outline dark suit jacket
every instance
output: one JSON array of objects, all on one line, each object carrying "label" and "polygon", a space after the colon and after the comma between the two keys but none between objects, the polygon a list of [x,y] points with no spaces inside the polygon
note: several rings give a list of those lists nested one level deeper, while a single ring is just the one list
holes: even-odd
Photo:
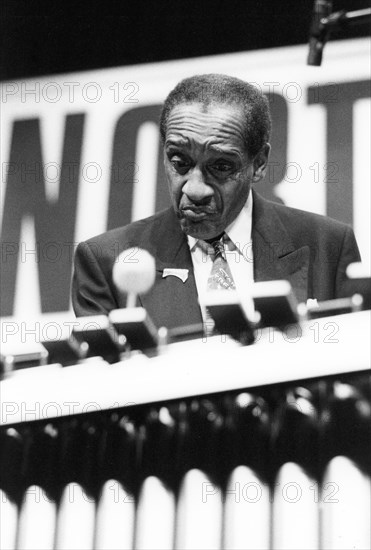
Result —
[{"label": "dark suit jacket", "polygon": [[[146,249],[154,256],[156,263],[156,278],[154,286],[147,294],[139,296],[139,304],[145,308],[157,326],[173,327],[202,322],[191,256],[186,238],[171,207],[151,217],[105,233],[80,244],[76,251],[72,295],[76,316],[106,313],[115,308],[126,307],[126,297],[116,289],[112,279],[112,271],[115,260],[119,253],[128,248],[135,246]],[[359,260],[360,256],[352,229],[332,219],[284,206],[265,200],[254,192],[254,200],[252,234],[254,261],[254,281],[286,279],[291,283],[299,303],[313,297],[321,301],[344,295],[345,270],[348,264]],[[162,277],[164,268],[189,269],[189,277],[184,283],[176,276]]]}]

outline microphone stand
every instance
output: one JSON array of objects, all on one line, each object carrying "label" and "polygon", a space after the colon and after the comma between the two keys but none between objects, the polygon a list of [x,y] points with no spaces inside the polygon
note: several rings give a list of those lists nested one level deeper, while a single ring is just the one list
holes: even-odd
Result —
[{"label": "microphone stand", "polygon": [[318,31],[315,36],[311,36],[310,41],[310,48],[307,61],[307,65],[320,66],[322,61],[322,55],[324,47],[332,31],[350,26],[364,24],[371,21],[371,8],[367,8],[348,12],[344,10],[332,13],[320,20]]}]

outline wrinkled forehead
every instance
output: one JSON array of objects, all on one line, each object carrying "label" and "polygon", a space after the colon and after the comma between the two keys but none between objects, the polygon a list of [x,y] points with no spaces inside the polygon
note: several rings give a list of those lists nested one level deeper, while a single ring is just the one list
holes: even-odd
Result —
[{"label": "wrinkled forehead", "polygon": [[223,142],[232,142],[237,145],[244,146],[244,132],[245,128],[244,111],[238,104],[228,104],[212,103],[207,105],[200,103],[186,103],[176,105],[170,112],[167,120],[166,133],[166,144],[170,141],[183,141],[194,140],[198,142],[204,142],[213,139]]}]

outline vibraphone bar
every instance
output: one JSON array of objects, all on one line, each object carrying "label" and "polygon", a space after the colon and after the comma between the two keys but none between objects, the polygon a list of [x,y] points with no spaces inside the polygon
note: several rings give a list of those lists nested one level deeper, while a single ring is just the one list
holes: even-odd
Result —
[{"label": "vibraphone bar", "polygon": [[[216,379],[220,370],[218,359],[230,356],[231,365],[224,365],[224,378],[233,377],[224,390],[214,383],[212,391],[191,392],[187,387],[179,397],[179,389],[161,392],[168,397],[145,402],[139,398],[139,390],[132,393],[134,403],[103,407],[98,411],[12,423],[7,419],[0,432],[2,549],[72,549],[237,548],[310,549],[370,548],[370,438],[371,388],[364,343],[354,351],[355,366],[334,372],[332,366],[315,365],[316,376],[309,375],[311,361],[320,362],[326,344],[309,342],[308,332],[300,342],[268,346],[267,342],[244,348],[207,342],[203,348],[215,365]],[[171,362],[175,371],[186,346],[180,344],[167,356],[148,360],[139,370],[138,380],[144,385],[156,377],[155,364]],[[350,324],[365,321],[367,312],[337,318],[338,325],[350,329],[332,350],[333,361],[343,362],[341,356],[352,337]],[[273,364],[275,353],[286,354],[287,374],[275,375],[273,365],[269,377],[262,371],[260,383],[256,371],[269,360]],[[194,380],[203,363],[195,364],[201,343],[189,347],[191,370],[179,365],[180,385],[190,374]],[[130,360],[119,365],[106,365],[106,369],[121,369],[123,384],[130,371]],[[23,384],[32,378],[25,373],[1,383]],[[246,373],[244,378],[239,364],[237,381],[233,362],[243,357]],[[83,367],[88,378],[90,365],[61,369],[68,374]],[[368,330],[367,323],[353,328],[363,338]],[[164,372],[158,371],[158,387],[168,384]],[[43,390],[52,394],[52,372]],[[298,363],[296,377],[293,368],[294,358]],[[328,354],[323,362],[332,363]]]}]

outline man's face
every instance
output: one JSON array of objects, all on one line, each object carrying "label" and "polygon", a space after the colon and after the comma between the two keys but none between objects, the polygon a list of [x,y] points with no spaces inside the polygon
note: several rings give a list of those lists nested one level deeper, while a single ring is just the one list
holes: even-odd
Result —
[{"label": "man's face", "polygon": [[237,216],[246,202],[253,181],[258,181],[263,175],[269,149],[253,158],[247,152],[243,137],[244,125],[244,114],[242,108],[237,105],[214,104],[206,107],[198,103],[179,105],[173,108],[168,119],[164,151],[165,169],[173,206],[180,221],[181,227],[185,233],[201,239],[210,239],[220,234]]}]

